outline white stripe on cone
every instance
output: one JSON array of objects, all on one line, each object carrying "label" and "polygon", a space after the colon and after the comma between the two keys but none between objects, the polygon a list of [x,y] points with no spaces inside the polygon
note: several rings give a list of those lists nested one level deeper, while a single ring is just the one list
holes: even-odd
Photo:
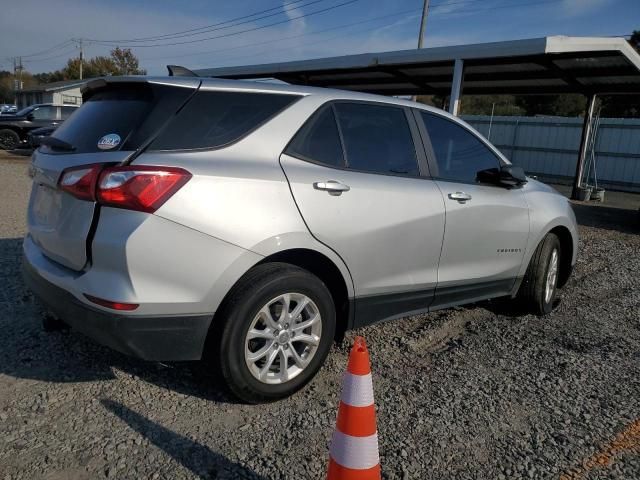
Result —
[{"label": "white stripe on cone", "polygon": [[374,401],[372,378],[370,373],[365,375],[356,375],[346,372],[343,381],[343,385],[341,397],[342,402],[348,405],[356,407],[362,407],[372,405]]},{"label": "white stripe on cone", "polygon": [[333,435],[330,451],[331,458],[341,466],[352,469],[367,469],[372,468],[379,464],[378,441],[377,434],[365,437],[353,437],[336,430]]}]

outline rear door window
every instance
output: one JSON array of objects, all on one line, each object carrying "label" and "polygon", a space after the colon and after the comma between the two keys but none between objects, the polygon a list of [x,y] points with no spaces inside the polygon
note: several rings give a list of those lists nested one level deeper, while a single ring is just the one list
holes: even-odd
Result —
[{"label": "rear door window", "polygon": [[292,156],[333,167],[345,167],[345,162],[341,142],[332,106],[328,106],[323,108],[312,116],[299,131],[290,143],[285,152]]},{"label": "rear door window", "polygon": [[71,114],[77,110],[77,107],[72,107],[62,106],[61,109],[61,118],[62,120],[66,120]]},{"label": "rear door window", "polygon": [[298,99],[297,95],[248,92],[199,91],[152,143],[149,150],[173,150],[215,148],[220,148],[238,140],[264,123]]},{"label": "rear door window", "polygon": [[58,107],[52,106],[43,106],[36,108],[33,112],[33,120],[57,120],[57,111]]},{"label": "rear door window", "polygon": [[362,103],[344,103],[340,102],[335,104],[338,123],[343,137],[346,157],[347,168],[370,172],[400,175],[420,175],[414,142],[404,109],[399,107]]}]

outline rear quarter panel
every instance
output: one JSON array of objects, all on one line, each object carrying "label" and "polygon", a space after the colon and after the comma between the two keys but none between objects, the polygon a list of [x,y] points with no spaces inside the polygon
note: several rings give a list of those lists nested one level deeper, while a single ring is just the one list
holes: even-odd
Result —
[{"label": "rear quarter panel", "polygon": [[[303,98],[256,130],[234,144],[220,149],[144,153],[134,160],[133,164],[178,166],[189,171],[194,176],[154,214],[256,254],[262,258],[288,249],[301,248],[316,250],[331,259],[342,273],[351,297],[353,290],[353,284],[347,267],[337,254],[313,238],[309,232],[295,204],[285,175],[278,161],[280,154],[305,120],[326,100],[321,95]],[[238,278],[247,271],[245,264],[230,276]],[[193,255],[206,255],[206,252],[194,252]]]}]

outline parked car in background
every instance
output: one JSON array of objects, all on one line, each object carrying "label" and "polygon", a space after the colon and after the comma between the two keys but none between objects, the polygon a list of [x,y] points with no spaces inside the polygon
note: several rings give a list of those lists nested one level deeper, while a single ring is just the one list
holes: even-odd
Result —
[{"label": "parked car in background", "polygon": [[16,114],[17,110],[17,106],[12,104],[0,104],[0,115]]},{"label": "parked car in background", "polygon": [[56,130],[57,126],[51,126],[49,127],[44,127],[35,129],[28,132],[27,137],[27,143],[26,141],[28,147],[34,149],[39,147],[42,141],[42,139],[49,136]]},{"label": "parked car in background", "polygon": [[58,317],[92,338],[119,351],[153,361],[206,360],[219,369],[233,393],[247,402],[269,401],[290,395],[309,381],[323,364],[336,334],[373,323],[497,297],[514,297],[535,314],[549,314],[576,261],[578,236],[575,218],[568,200],[553,189],[528,177],[466,123],[440,110],[401,99],[319,88],[184,77],[109,77],[87,83],[83,106],[35,151],[32,158],[33,185],[28,213],[28,231],[23,246],[25,281]]},{"label": "parked car in background", "polygon": [[59,125],[75,111],[79,108],[78,106],[45,104],[37,104],[25,108],[12,115],[4,115],[0,116],[0,149],[11,150],[26,145],[28,132],[37,128],[46,127],[56,127]]}]

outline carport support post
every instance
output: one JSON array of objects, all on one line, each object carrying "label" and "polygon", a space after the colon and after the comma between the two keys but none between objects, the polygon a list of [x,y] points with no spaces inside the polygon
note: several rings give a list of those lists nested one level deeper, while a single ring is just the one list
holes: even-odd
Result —
[{"label": "carport support post", "polygon": [[463,78],[464,62],[462,59],[456,59],[454,66],[454,71],[449,104],[449,112],[453,115],[457,116],[459,112],[460,100],[461,95]]},{"label": "carport support post", "polygon": [[582,133],[579,151],[579,155],[576,168],[571,198],[575,200],[578,199],[578,190],[582,185],[582,179],[584,171],[584,166],[587,155],[589,137],[591,133],[593,116],[597,98],[595,94],[589,94],[587,97],[587,109],[585,113],[583,124]]}]

